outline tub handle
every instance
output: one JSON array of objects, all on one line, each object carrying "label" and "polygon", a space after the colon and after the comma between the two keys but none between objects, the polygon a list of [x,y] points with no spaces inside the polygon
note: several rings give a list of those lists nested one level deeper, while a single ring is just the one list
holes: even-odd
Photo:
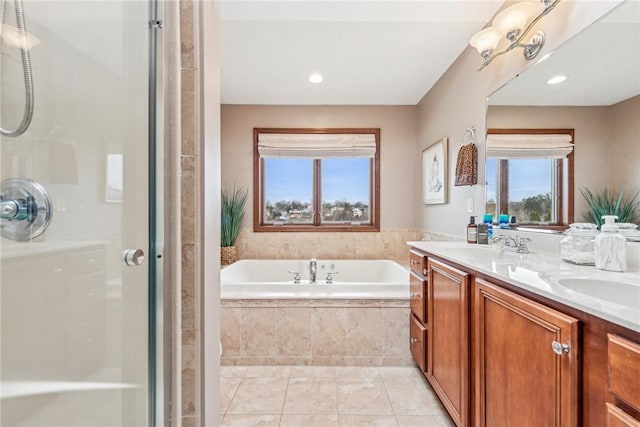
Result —
[{"label": "tub handle", "polygon": [[333,275],[339,274],[339,272],[335,271],[329,271],[331,272],[327,272],[326,283],[327,284],[332,284],[333,282]]},{"label": "tub handle", "polygon": [[290,270],[287,272],[294,275],[293,282],[294,280],[294,284],[300,284],[301,280],[300,274],[301,273]]}]

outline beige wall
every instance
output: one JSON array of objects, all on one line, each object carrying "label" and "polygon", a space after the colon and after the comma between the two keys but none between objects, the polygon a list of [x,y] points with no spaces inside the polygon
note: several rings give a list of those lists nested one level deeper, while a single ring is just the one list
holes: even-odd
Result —
[{"label": "beige wall", "polygon": [[[444,205],[434,205],[426,206],[415,202],[417,226],[425,230],[459,236],[463,236],[469,215],[467,211],[467,199],[473,199],[476,215],[484,212],[484,184],[471,187],[452,187],[457,152],[461,146],[460,137],[465,128],[475,124],[479,135],[485,135],[486,97],[496,90],[514,76],[532,64],[524,60],[519,50],[499,58],[480,72],[476,70],[482,59],[473,48],[468,47],[418,104],[418,143],[414,153],[414,163],[417,171],[420,167],[419,152],[442,137],[449,137],[449,202]],[[620,2],[560,2],[554,11],[538,23],[536,28],[544,30],[547,36],[546,44],[539,56],[549,52],[606,13]],[[479,143],[479,163],[484,164],[484,144]],[[485,180],[483,168],[480,167],[478,183],[483,184]],[[420,189],[415,187],[414,200],[419,200]]]},{"label": "beige wall", "polygon": [[[414,167],[416,136],[417,131],[415,106],[265,106],[243,105],[222,105],[222,184],[237,184],[249,188],[251,195],[253,190],[253,127],[352,128],[381,128],[381,142],[380,147],[381,169],[380,173],[381,183],[381,228],[413,227],[414,222],[413,199],[417,183],[416,172]],[[248,200],[245,227],[251,226],[253,211],[252,200]]]},{"label": "beige wall", "polygon": [[625,183],[625,188],[636,191],[640,190],[640,95],[614,105],[609,108],[609,121],[612,131],[609,146],[609,170],[608,183],[615,190]]}]

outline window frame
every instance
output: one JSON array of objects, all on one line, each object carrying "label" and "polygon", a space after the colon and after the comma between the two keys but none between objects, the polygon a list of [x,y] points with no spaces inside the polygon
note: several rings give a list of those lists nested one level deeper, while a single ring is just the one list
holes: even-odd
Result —
[{"label": "window frame", "polygon": [[[254,171],[253,190],[253,232],[380,232],[380,128],[254,128],[254,162],[253,167]],[[313,211],[313,224],[278,224],[264,223],[264,160],[258,152],[258,138],[261,133],[298,134],[373,134],[375,138],[376,152],[371,161],[369,223],[356,225],[341,223],[322,223],[321,212],[322,208],[321,169],[321,159],[313,159],[313,192],[312,197]]]},{"label": "window frame", "polygon": [[[518,222],[518,224],[530,228],[557,230],[565,230],[574,220],[574,159],[575,145],[574,129],[520,129],[488,128],[486,134],[522,134],[533,135],[556,134],[567,134],[571,136],[574,148],[567,157],[566,166],[562,159],[556,159],[554,167],[556,175],[555,200],[552,201],[555,206],[557,222],[543,224]],[[497,169],[498,173],[496,193],[498,199],[496,207],[497,212],[508,212],[508,194],[509,190],[508,173],[508,159],[498,159]]]}]

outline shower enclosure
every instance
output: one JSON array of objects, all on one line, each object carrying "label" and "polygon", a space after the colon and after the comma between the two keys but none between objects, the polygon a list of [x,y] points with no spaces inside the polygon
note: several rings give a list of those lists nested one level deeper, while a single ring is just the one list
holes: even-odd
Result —
[{"label": "shower enclosure", "polygon": [[142,426],[156,423],[154,407],[156,384],[156,335],[154,331],[158,284],[155,273],[160,259],[153,208],[156,200],[154,159],[156,146],[155,57],[160,24],[155,1],[145,0],[0,0],[1,29],[0,34],[0,203],[2,218],[0,222],[0,425],[7,426]]}]

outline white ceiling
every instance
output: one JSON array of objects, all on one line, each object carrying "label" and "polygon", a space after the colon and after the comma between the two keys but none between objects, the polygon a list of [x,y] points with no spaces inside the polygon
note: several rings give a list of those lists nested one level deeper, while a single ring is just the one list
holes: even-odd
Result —
[{"label": "white ceiling", "polygon": [[[546,60],[531,67],[490,97],[490,105],[576,106],[609,106],[634,96],[640,94],[640,2],[636,0],[628,0],[602,19],[589,27],[561,46]],[[545,81],[556,75],[566,75],[568,80],[556,85],[548,85]]]},{"label": "white ceiling", "polygon": [[[302,0],[292,1],[228,1],[221,2],[221,101],[226,104],[337,105],[416,105],[467,46],[469,38],[486,24],[502,4],[503,0],[379,1],[344,0],[340,1]],[[308,76],[315,72],[322,74],[325,80],[319,84],[308,83]]]}]

